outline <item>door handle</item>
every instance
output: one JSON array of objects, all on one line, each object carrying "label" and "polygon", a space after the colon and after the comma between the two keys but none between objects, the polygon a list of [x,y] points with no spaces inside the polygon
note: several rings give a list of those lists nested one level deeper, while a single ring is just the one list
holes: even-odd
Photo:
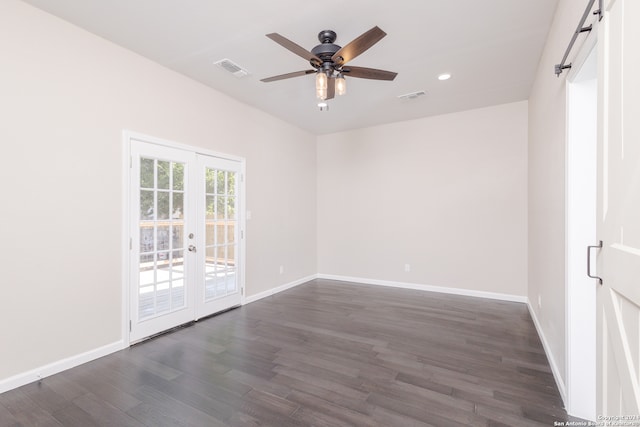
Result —
[{"label": "door handle", "polygon": [[601,239],[598,244],[598,245],[587,246],[587,276],[594,279],[597,279],[599,284],[602,285],[603,281],[601,277],[594,275],[591,274],[591,249],[601,249],[603,246],[603,242]]},{"label": "door handle", "polygon": [[192,252],[196,252],[196,247],[193,245],[189,245],[188,247],[188,251]]}]

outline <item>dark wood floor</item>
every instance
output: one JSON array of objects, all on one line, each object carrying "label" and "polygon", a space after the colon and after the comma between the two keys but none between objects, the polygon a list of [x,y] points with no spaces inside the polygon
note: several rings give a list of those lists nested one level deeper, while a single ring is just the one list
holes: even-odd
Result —
[{"label": "dark wood floor", "polygon": [[555,421],[568,420],[535,328],[524,304],[323,280],[316,280],[290,290],[206,320],[76,368],[0,395],[0,426],[272,426],[553,426]]}]

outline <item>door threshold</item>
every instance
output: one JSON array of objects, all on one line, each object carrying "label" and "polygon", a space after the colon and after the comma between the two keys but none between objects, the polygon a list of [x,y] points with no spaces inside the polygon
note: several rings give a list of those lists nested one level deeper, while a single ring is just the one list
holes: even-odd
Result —
[{"label": "door threshold", "polygon": [[241,307],[241,303],[233,306],[211,314],[200,318],[195,320],[195,322],[196,322],[208,319],[225,313],[236,309]]},{"label": "door threshold", "polygon": [[166,335],[188,327],[193,326],[196,322],[206,320],[211,318],[239,308],[241,306],[240,304],[222,310],[212,314],[196,319],[166,330],[157,333],[130,344],[131,347],[141,344],[154,339],[158,337]]},{"label": "door threshold", "polygon": [[149,336],[130,344],[131,347],[138,345],[154,339],[161,336],[169,334],[174,332],[191,326],[195,324],[195,321],[190,321],[188,322],[169,329],[165,330]]}]

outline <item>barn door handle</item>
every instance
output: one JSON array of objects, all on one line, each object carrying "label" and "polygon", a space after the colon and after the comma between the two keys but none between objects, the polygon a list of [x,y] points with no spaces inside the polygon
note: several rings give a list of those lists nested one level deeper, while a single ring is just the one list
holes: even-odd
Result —
[{"label": "barn door handle", "polygon": [[601,239],[597,245],[588,246],[587,249],[587,276],[594,279],[597,279],[599,284],[602,285],[603,282],[601,277],[594,275],[591,274],[591,249],[600,249],[603,247],[603,243]]}]

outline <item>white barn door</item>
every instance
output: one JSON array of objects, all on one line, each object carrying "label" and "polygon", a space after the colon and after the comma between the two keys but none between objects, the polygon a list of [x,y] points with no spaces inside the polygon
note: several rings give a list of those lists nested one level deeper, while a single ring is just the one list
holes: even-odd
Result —
[{"label": "white barn door", "polygon": [[597,257],[597,275],[603,279],[597,293],[597,304],[598,416],[637,416],[640,412],[640,157],[640,0],[609,0],[605,8],[605,17],[599,29],[599,58],[600,66],[599,93],[601,109],[599,115],[600,132],[598,144],[598,212],[597,235],[604,244]]}]

